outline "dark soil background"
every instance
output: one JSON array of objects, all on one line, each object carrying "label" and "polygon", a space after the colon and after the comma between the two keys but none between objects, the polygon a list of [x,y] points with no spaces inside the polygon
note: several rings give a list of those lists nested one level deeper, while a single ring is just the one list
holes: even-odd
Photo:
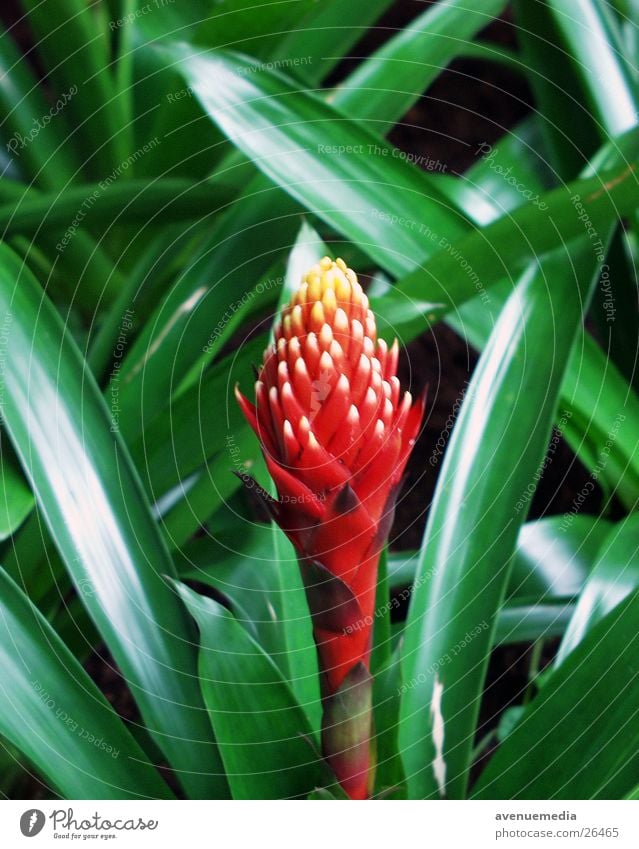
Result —
[{"label": "dark soil background", "polygon": [[[402,150],[445,163],[447,174],[462,173],[475,162],[474,152],[482,141],[492,143],[526,116],[531,107],[531,93],[522,77],[499,65],[477,60],[458,60],[451,65],[390,134],[390,141]],[[450,420],[477,363],[477,353],[442,323],[424,336],[414,341],[403,354],[399,373],[404,385],[409,381],[416,390],[429,386],[429,405],[426,425],[412,457],[391,537],[396,550],[419,548],[442,457],[433,467],[429,461],[438,440],[450,433]],[[512,703],[519,702],[528,682],[531,648],[529,643],[497,649],[491,661],[482,713],[483,733],[496,725],[500,713]],[[529,514],[530,519],[565,512],[589,477],[562,439],[540,483]],[[353,50],[353,58],[341,63],[330,82],[338,83],[360,58],[372,52],[392,34],[422,12],[428,3],[399,0]],[[135,722],[138,712],[109,655],[103,649],[91,657],[86,668],[122,716]],[[483,31],[481,38],[515,49],[516,37],[509,11]],[[19,792],[25,799],[51,795],[34,777],[24,775]],[[6,0],[0,16],[11,25],[20,15],[15,0]],[[541,668],[552,659],[557,642],[547,642],[540,661]],[[593,492],[583,511],[597,512],[602,493]],[[22,23],[13,33],[27,44],[30,34]]]}]

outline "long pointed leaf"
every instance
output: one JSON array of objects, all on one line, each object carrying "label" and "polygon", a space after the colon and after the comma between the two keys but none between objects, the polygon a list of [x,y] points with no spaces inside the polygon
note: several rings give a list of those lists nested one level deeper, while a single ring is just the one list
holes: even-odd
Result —
[{"label": "long pointed leaf", "polygon": [[0,309],[11,317],[4,356],[3,418],[53,538],[89,612],[132,689],[147,725],[192,795],[224,795],[225,780],[195,680],[195,653],[188,616],[163,577],[173,567],[144,499],[138,479],[120,438],[110,430],[108,413],[97,388],[66,328],[31,274],[6,246],[0,246]]}]

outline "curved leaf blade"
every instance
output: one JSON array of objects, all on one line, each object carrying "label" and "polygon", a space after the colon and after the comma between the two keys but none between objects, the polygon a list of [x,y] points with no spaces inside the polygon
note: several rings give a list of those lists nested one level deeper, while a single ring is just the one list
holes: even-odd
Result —
[{"label": "curved leaf blade", "polygon": [[333,783],[330,773],[317,754],[314,740],[305,713],[297,702],[277,666],[227,610],[211,599],[199,595],[182,584],[177,584],[180,594],[199,626],[201,643],[199,666],[201,687],[227,772],[234,799],[276,799],[306,796],[316,787]]},{"label": "curved leaf blade", "polygon": [[0,568],[0,665],[2,672],[0,683],[0,733],[24,753],[63,796],[82,799],[172,798],[171,792],[101,693],[49,624],[14,582]]},{"label": "curved leaf blade", "polygon": [[8,247],[0,244],[0,309],[11,317],[4,353],[3,419],[54,540],[83,601],[128,682],[147,725],[192,795],[224,795],[225,779],[195,679],[195,651],[188,616],[163,576],[174,569],[146,504],[137,476],[119,436],[110,431],[108,414],[95,383],[66,328],[33,277]]}]

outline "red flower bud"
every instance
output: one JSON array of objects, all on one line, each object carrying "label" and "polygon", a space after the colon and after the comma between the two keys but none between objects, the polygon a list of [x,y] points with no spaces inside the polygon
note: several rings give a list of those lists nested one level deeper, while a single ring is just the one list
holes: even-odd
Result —
[{"label": "red flower bud", "polygon": [[268,468],[277,488],[279,501],[268,499],[269,510],[298,550],[319,656],[324,707],[323,751],[346,792],[353,798],[366,797],[371,729],[369,664],[379,555],[392,523],[396,494],[423,416],[424,399],[413,405],[410,393],[401,394],[397,373],[398,345],[378,340],[375,318],[354,272],[342,261],[325,258],[310,270],[276,326],[274,344],[267,348],[256,385],[256,406],[236,392],[244,415],[259,438]]}]

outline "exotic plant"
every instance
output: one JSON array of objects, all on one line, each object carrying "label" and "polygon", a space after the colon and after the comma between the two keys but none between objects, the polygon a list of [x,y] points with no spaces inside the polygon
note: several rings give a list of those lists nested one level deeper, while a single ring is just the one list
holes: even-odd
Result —
[{"label": "exotic plant", "polygon": [[375,318],[355,273],[340,259],[325,257],[309,271],[283,311],[255,384],[256,406],[236,392],[245,417],[260,440],[267,468],[277,487],[279,502],[260,490],[271,515],[292,542],[298,554],[319,655],[323,703],[322,750],[348,796],[362,800],[373,789],[374,775],[370,759],[372,736],[372,679],[369,671],[379,557],[392,522],[398,489],[423,415],[423,400],[413,405],[410,393],[401,394],[397,371],[398,345],[396,339],[390,349],[377,335]]},{"label": "exotic plant", "polygon": [[[638,4],[616,0],[447,0],[418,4],[373,0],[193,0],[189,2],[17,0],[0,5],[0,788],[6,797],[129,798],[618,798],[637,794],[639,578],[639,448],[637,249],[639,243]],[[424,406],[401,393],[395,374],[397,347],[375,338],[398,339],[419,385],[429,384],[427,431],[409,458]],[[255,404],[233,398],[261,361]],[[392,531],[388,532],[402,472],[408,480]]]}]

